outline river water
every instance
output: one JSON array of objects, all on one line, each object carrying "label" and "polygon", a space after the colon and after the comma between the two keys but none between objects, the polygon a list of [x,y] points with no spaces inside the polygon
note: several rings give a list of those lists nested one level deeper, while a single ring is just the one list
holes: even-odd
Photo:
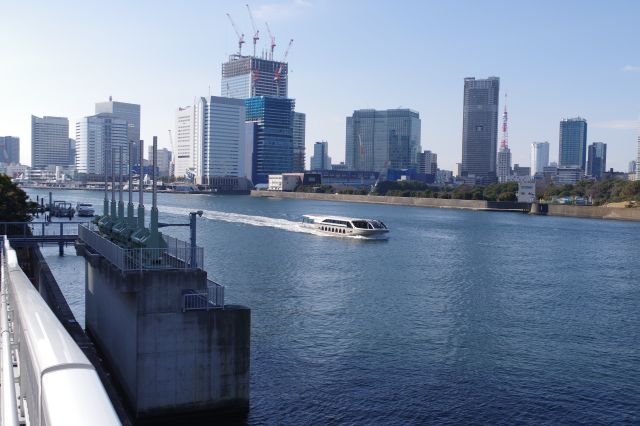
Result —
[{"label": "river water", "polygon": [[[252,309],[251,400],[248,424],[441,424],[640,423],[640,223],[533,216],[518,214],[230,196],[159,194],[161,222],[188,222],[187,212],[200,209],[205,213],[198,221],[198,244],[205,247],[205,265],[211,279],[226,285],[226,302],[246,305]],[[381,218],[392,230],[387,241],[373,241],[317,235],[297,225],[303,213]],[[45,252],[78,320],[83,323],[83,260],[71,255],[57,259],[57,248]],[[102,204],[100,192],[60,191],[53,198],[93,202],[99,212]],[[166,228],[168,233],[188,240],[187,228]],[[29,189],[32,198],[46,193]]]}]

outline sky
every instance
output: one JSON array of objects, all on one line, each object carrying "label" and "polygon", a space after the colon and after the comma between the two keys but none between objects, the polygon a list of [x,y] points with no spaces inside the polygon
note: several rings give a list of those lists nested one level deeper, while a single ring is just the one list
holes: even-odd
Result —
[{"label": "sky", "polygon": [[[501,96],[508,93],[509,141],[514,163],[529,165],[531,141],[549,141],[551,162],[558,159],[559,120],[579,116],[588,120],[588,142],[607,142],[607,166],[624,172],[636,156],[640,114],[640,47],[637,29],[640,6],[639,1],[475,1],[253,0],[250,4],[260,35],[257,51],[268,50],[267,21],[276,39],[275,59],[281,59],[289,39],[295,39],[289,53],[289,96],[296,99],[296,110],[306,113],[307,164],[315,141],[326,140],[334,164],[345,159],[345,119],[357,109],[410,108],[419,112],[422,121],[421,146],[438,154],[439,168],[454,170],[461,158],[463,78],[500,76]],[[70,137],[75,137],[75,123],[79,118],[94,114],[94,103],[109,99],[141,104],[141,138],[148,142],[157,134],[160,147],[170,148],[168,130],[174,128],[175,109],[192,104],[195,96],[220,95],[221,63],[237,50],[237,37],[225,14],[229,12],[247,40],[242,53],[250,53],[252,29],[245,1],[24,1],[0,0],[0,134],[21,137],[21,162],[30,165],[31,115],[65,116],[70,120]]]}]

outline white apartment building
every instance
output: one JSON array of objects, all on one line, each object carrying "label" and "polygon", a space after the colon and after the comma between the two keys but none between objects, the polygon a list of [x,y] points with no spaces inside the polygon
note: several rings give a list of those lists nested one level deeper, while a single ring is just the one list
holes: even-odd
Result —
[{"label": "white apartment building", "polygon": [[545,166],[546,168],[549,164],[549,142],[533,142],[531,145],[531,175],[542,174]]},{"label": "white apartment building", "polygon": [[[107,175],[111,176],[111,164],[113,151],[115,148],[114,163],[114,169],[116,176],[119,172],[120,163],[122,164],[123,172],[126,176],[128,168],[128,161],[129,140],[127,135],[128,125],[127,121],[106,113],[82,118],[76,124],[76,172],[91,175],[104,175],[106,170]],[[119,158],[120,149],[122,149],[122,159]]]},{"label": "white apartment building", "polygon": [[207,98],[200,98],[195,105],[178,109],[176,116],[175,147],[175,177],[184,177],[190,175],[189,170],[195,177],[197,183],[208,183],[211,178],[223,176],[251,178],[251,158],[253,151],[253,138],[247,137],[254,132],[245,125],[245,109],[244,100],[212,96]]}]

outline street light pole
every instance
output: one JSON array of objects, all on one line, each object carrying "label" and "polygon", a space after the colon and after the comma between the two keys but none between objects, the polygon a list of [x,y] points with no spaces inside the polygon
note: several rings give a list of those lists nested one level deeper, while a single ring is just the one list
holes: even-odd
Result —
[{"label": "street light pole", "polygon": [[197,211],[188,213],[190,217],[190,221],[188,224],[182,223],[177,224],[163,223],[158,223],[158,228],[173,226],[190,226],[190,256],[189,267],[194,268],[198,267],[196,256],[197,250],[197,244],[196,246],[197,236],[196,218],[197,216],[201,217],[203,213],[202,209]]}]

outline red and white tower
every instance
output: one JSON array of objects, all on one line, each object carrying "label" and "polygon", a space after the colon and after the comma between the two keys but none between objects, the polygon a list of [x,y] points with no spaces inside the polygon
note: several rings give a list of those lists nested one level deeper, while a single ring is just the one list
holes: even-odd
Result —
[{"label": "red and white tower", "polygon": [[507,96],[505,93],[505,98],[502,129],[502,138],[497,156],[497,176],[499,182],[507,182],[512,173],[511,166],[511,154],[508,145],[508,124],[507,101],[506,103]]}]

